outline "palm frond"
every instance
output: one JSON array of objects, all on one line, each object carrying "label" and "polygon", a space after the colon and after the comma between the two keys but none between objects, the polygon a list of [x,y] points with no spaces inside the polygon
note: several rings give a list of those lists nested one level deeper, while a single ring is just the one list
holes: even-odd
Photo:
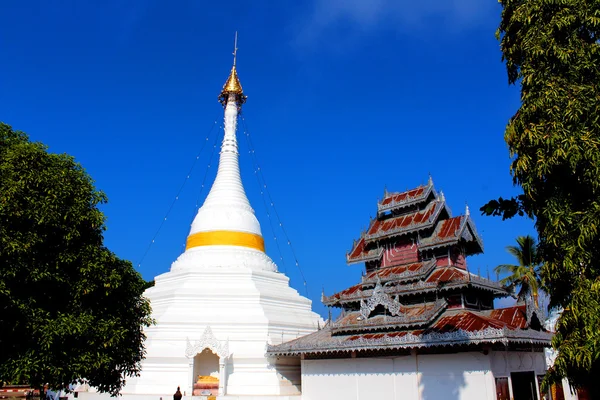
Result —
[{"label": "palm frond", "polygon": [[506,247],[507,251],[517,259],[519,265],[507,264],[502,264],[495,267],[494,270],[497,274],[508,274],[498,282],[509,288],[518,288],[517,299],[524,300],[528,295],[538,296],[538,290],[542,285],[539,273],[539,265],[537,251],[537,245],[535,239],[529,235],[524,236],[520,236],[516,238],[517,245],[511,245]]}]

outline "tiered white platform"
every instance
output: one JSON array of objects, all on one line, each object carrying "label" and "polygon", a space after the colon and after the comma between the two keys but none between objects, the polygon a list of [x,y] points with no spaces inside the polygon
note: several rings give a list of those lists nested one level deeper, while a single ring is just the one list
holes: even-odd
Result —
[{"label": "tiered white platform", "polygon": [[[192,384],[195,380],[200,366],[194,364],[194,357],[205,349],[218,354],[221,362],[220,376],[224,395],[292,395],[299,394],[300,364],[287,365],[265,358],[266,343],[277,343],[294,339],[317,329],[319,317],[311,311],[311,303],[288,285],[288,277],[277,272],[254,270],[248,267],[204,267],[198,268],[180,268],[156,277],[156,285],[148,291],[157,325],[147,330],[147,358],[143,363],[143,371],[141,377],[131,380],[123,390],[123,394],[137,394],[172,395],[178,385],[186,395],[192,394]],[[219,364],[212,365],[219,370]]]}]

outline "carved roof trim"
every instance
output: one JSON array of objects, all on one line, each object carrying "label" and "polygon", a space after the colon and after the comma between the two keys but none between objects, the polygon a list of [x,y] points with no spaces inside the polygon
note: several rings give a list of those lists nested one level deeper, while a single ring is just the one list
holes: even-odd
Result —
[{"label": "carved roof trim", "polygon": [[373,350],[440,347],[475,344],[487,344],[502,343],[506,345],[510,343],[531,344],[546,347],[550,346],[552,334],[538,331],[489,327],[483,330],[473,331],[468,331],[461,329],[452,332],[440,333],[433,332],[429,333],[419,333],[423,331],[406,332],[402,335],[391,335],[387,333],[337,336],[331,336],[331,329],[325,328],[320,331],[292,341],[274,346],[268,346],[266,355],[275,356],[309,354],[319,354]]},{"label": "carved roof trim", "polygon": [[[483,242],[478,233],[472,219],[467,215],[463,215],[443,220],[438,222],[438,223],[433,234],[429,237],[421,239],[419,243],[419,251],[428,250],[450,246],[457,244],[461,239],[467,242],[475,242],[479,248],[470,254],[475,254],[483,252]],[[455,223],[460,220],[459,224],[452,234],[445,234],[440,231],[448,228],[444,225]]]},{"label": "carved roof trim", "polygon": [[[405,312],[395,315],[380,315],[368,318],[364,318],[362,312],[353,312],[348,314],[331,324],[331,328],[334,333],[367,330],[396,328],[394,329],[422,327],[428,324],[447,308],[447,302],[442,299],[437,301],[418,305],[408,306],[403,306]],[[411,312],[415,310],[419,312]]]},{"label": "carved roof trim", "polygon": [[401,192],[387,193],[381,201],[378,201],[377,207],[378,211],[378,216],[385,212],[407,207],[423,201],[427,199],[429,195],[433,192],[434,196],[437,196],[431,180],[427,185],[421,185],[416,188]]},{"label": "carved roof trim", "polygon": [[187,337],[186,340],[186,348],[185,355],[187,358],[191,358],[205,349],[208,349],[221,358],[225,358],[229,356],[229,340],[222,344],[213,333],[211,327],[207,326],[199,340],[197,340],[193,345]]},{"label": "carved roof trim", "polygon": [[431,327],[425,329],[409,330],[402,330],[353,334],[336,334],[330,326],[314,333],[276,346],[269,346],[268,355],[288,355],[311,354],[387,349],[415,348],[472,344],[509,343],[524,343],[547,347],[550,343],[552,336],[550,332],[524,329],[509,324],[505,321],[492,318],[481,312],[466,310],[446,310]]}]

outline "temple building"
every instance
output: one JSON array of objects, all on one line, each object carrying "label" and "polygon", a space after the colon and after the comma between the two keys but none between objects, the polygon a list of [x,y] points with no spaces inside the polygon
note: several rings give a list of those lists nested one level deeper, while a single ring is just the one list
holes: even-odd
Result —
[{"label": "temple building", "polygon": [[[436,191],[432,182],[402,193],[387,193],[377,205],[377,214],[346,256],[348,264],[364,264],[365,269],[360,282],[331,296],[322,295],[323,304],[341,310],[339,317],[326,323],[311,308],[311,301],[295,291],[265,251],[261,227],[248,200],[240,175],[238,143],[236,135],[238,116],[247,98],[238,77],[234,53],[233,68],[218,98],[224,109],[224,132],[217,175],[207,197],[193,220],[184,251],[171,266],[170,271],[156,277],[154,286],[146,290],[156,324],[145,330],[147,351],[140,376],[129,379],[121,392],[124,400],[168,400],[179,387],[184,399],[323,400],[423,400],[438,399],[461,400],[541,400],[539,382],[546,369],[544,348],[550,346],[551,333],[543,328],[539,311],[533,301],[495,310],[493,301],[511,294],[497,283],[473,273],[468,264],[467,257],[483,252],[483,244],[467,208],[463,215],[453,217],[442,193]],[[87,389],[77,392],[81,400],[105,397]]]},{"label": "temple building", "polygon": [[[141,376],[129,379],[122,391],[123,399],[170,399],[179,386],[184,397],[211,398],[218,396],[250,396],[256,400],[268,395],[271,400],[300,394],[300,359],[268,359],[265,353],[269,343],[280,343],[316,331],[323,319],[311,310],[311,301],[289,286],[289,278],[279,272],[276,265],[266,253],[260,225],[248,200],[240,177],[238,144],[236,134],[238,115],[246,99],[234,65],[219,97],[224,109],[224,132],[217,175],[210,191],[192,223],[185,250],[171,266],[170,271],[156,277],[154,286],[144,293],[150,301],[156,325],[145,330],[147,354],[142,364]],[[78,396],[83,399],[99,395],[81,391]]]},{"label": "temple building", "polygon": [[371,220],[368,228],[353,245],[346,258],[349,264],[364,263],[365,269],[360,282],[331,296],[322,296],[322,303],[342,310],[340,316],[318,331],[282,344],[269,346],[268,355],[276,357],[301,357],[302,400],[400,399],[407,400],[451,399],[462,400],[541,400],[539,382],[546,370],[544,347],[550,347],[551,334],[543,328],[538,311],[532,301],[506,308],[494,309],[494,299],[507,297],[511,294],[497,283],[473,273],[468,267],[467,257],[483,252],[483,245],[467,207],[463,215],[453,216],[442,193],[437,192],[430,177],[428,184],[400,193],[386,193],[377,205],[377,217]]}]

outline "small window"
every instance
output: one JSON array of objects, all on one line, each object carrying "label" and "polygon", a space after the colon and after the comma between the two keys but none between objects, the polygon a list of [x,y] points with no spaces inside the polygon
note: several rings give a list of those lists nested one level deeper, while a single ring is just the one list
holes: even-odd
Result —
[{"label": "small window", "polygon": [[465,294],[464,296],[465,300],[465,304],[471,306],[477,306],[478,304],[478,299],[476,295],[472,294]]}]

